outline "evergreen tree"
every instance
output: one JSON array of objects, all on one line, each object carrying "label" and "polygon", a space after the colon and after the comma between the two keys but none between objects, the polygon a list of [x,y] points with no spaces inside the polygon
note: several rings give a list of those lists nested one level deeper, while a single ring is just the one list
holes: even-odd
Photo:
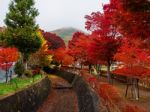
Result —
[{"label": "evergreen tree", "polygon": [[6,15],[5,23],[7,27],[6,34],[6,38],[5,38],[8,45],[16,47],[20,51],[22,55],[22,59],[25,65],[26,65],[25,67],[27,68],[27,64],[26,63],[30,55],[31,54],[37,51],[41,46],[41,40],[38,35],[37,30],[38,30],[38,26],[35,21],[35,17],[39,14],[37,9],[35,8],[34,7],[34,0],[14,0],[10,3],[9,7],[9,11]]}]

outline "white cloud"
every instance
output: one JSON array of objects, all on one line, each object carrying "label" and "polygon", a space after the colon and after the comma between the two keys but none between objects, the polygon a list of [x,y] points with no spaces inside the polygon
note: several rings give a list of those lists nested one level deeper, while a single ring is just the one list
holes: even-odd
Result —
[{"label": "white cloud", "polygon": [[[85,15],[89,14],[94,11],[98,11],[102,10],[101,4],[102,2],[106,2],[109,0],[35,0],[36,4],[36,9],[37,7],[40,13],[40,14],[37,18],[37,22],[40,26],[42,28],[45,30],[49,31],[62,27],[67,27],[69,26],[78,28],[84,30],[85,19],[84,18]],[[0,0],[0,26],[2,26],[4,25],[3,21],[5,17],[8,7],[8,5],[10,0]]]}]

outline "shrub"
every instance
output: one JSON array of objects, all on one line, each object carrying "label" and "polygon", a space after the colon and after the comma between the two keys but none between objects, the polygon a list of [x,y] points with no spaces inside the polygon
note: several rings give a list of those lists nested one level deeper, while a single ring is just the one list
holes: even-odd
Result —
[{"label": "shrub", "polygon": [[35,77],[35,75],[40,74],[40,68],[35,68],[37,69],[32,70],[32,73]]},{"label": "shrub", "polygon": [[32,71],[30,70],[26,70],[24,73],[24,75],[28,77],[32,77],[33,75]]},{"label": "shrub", "polygon": [[19,61],[15,64],[14,72],[15,70],[15,72],[19,77],[23,75],[22,74],[25,72],[25,68],[23,64]]}]

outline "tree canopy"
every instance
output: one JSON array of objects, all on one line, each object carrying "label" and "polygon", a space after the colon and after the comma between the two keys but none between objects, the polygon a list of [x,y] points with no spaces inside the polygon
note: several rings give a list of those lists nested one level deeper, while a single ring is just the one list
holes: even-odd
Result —
[{"label": "tree canopy", "polygon": [[37,9],[34,8],[34,0],[12,0],[9,6],[9,11],[6,15],[5,23],[7,27],[6,29],[5,38],[8,45],[16,47],[21,52],[24,59],[25,60],[27,60],[30,54],[31,54],[37,51],[41,46],[41,40],[37,34],[38,26],[35,22],[35,17],[39,14]]}]

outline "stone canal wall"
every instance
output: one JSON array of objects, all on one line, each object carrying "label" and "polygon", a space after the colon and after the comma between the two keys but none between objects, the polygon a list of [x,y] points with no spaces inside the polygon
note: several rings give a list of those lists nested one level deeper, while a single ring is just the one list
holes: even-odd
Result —
[{"label": "stone canal wall", "polygon": [[0,112],[36,112],[37,109],[43,102],[47,97],[49,93],[51,86],[51,84],[48,78],[49,77],[44,77],[44,78],[32,85],[22,90],[18,91],[15,93],[11,95],[1,99],[0,102]]}]

